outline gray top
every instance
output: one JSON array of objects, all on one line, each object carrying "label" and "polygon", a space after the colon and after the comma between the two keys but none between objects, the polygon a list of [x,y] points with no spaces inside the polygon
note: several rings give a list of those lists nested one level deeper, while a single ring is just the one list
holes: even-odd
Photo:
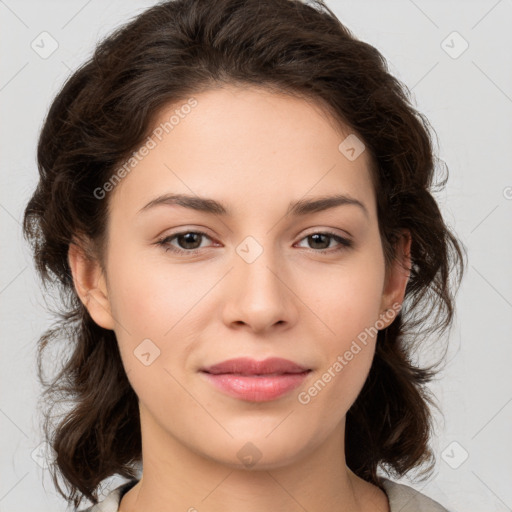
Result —
[{"label": "gray top", "polygon": [[[379,477],[383,488],[388,497],[391,512],[450,512],[437,502],[406,485],[397,483],[383,477]],[[77,512],[118,512],[121,499],[139,480],[133,479],[113,489],[101,502]]]}]

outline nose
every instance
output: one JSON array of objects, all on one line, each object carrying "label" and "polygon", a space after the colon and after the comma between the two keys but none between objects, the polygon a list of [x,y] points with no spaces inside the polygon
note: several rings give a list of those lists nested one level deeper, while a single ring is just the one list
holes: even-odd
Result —
[{"label": "nose", "polygon": [[275,256],[271,250],[265,248],[256,259],[246,258],[243,252],[235,252],[233,256],[234,262],[233,268],[228,276],[229,280],[225,289],[224,318],[226,325],[239,328],[242,326],[256,333],[263,333],[275,328],[284,329],[288,328],[296,322],[298,317],[297,300],[293,292],[293,286],[291,274],[286,268],[286,262]]}]

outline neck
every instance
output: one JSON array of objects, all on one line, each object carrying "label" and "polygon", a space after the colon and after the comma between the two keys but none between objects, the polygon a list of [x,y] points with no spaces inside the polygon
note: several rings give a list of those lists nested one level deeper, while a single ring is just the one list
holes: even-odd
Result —
[{"label": "neck", "polygon": [[253,466],[240,469],[240,462],[235,454],[231,463],[208,458],[194,451],[150,421],[142,421],[143,473],[141,480],[122,498],[119,512],[132,512],[144,510],[155,512],[173,512],[177,510],[192,512],[207,510],[211,512],[259,512],[266,510],[322,512],[326,510],[345,512],[389,512],[388,499],[382,490],[356,476],[345,464],[344,443],[344,423],[321,445],[311,446],[308,452],[297,455],[295,459],[264,465],[257,463]]}]

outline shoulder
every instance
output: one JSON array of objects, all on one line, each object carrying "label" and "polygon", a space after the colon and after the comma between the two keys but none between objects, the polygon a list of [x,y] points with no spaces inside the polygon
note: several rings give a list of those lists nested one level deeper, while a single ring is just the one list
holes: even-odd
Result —
[{"label": "shoulder", "polygon": [[389,499],[391,512],[450,512],[437,502],[409,486],[395,482],[383,477],[378,477]]},{"label": "shoulder", "polygon": [[133,479],[125,483],[112,490],[104,499],[100,501],[96,504],[84,509],[75,512],[118,512],[119,506],[121,499],[125,493],[133,487],[138,481],[137,479]]}]

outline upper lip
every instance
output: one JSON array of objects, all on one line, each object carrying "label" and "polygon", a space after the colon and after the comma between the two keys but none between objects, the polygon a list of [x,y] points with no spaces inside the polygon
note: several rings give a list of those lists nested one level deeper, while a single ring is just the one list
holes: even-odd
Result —
[{"label": "upper lip", "polygon": [[247,375],[279,374],[292,373],[300,373],[310,370],[290,360],[276,357],[268,358],[261,361],[246,357],[241,357],[227,360],[201,369],[201,371],[213,374],[224,374],[229,373]]}]

